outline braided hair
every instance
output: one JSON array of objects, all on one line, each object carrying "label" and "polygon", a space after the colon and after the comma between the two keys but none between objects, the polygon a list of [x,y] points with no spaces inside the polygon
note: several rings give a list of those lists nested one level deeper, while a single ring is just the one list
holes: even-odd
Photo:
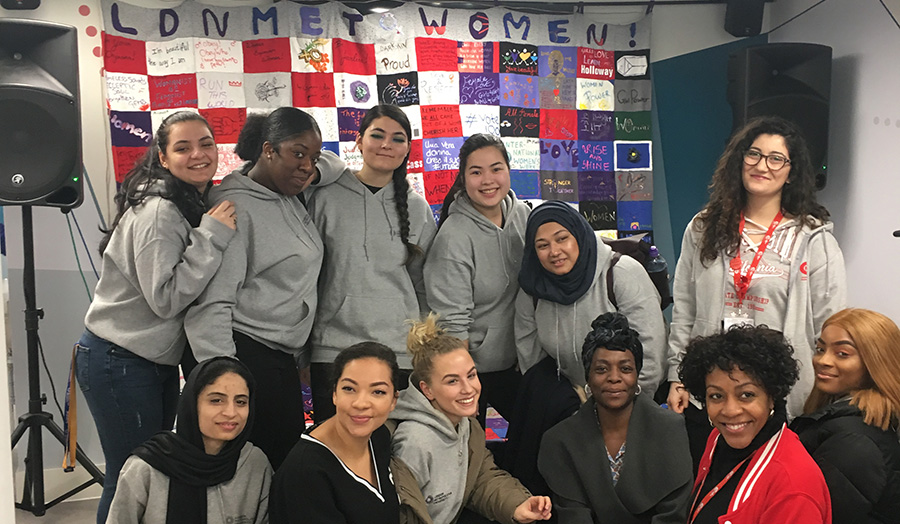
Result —
[{"label": "braided hair", "polygon": [[589,380],[589,373],[596,349],[603,349],[619,351],[630,351],[634,357],[636,370],[639,374],[642,367],[643,357],[643,349],[638,332],[630,327],[627,318],[619,312],[610,312],[602,314],[592,321],[591,326],[592,331],[587,334],[582,349],[582,360],[586,380]]},{"label": "braided hair", "polygon": [[[410,231],[410,226],[408,206],[408,192],[410,188],[407,178],[407,165],[409,158],[408,152],[402,163],[394,170],[392,178],[396,210],[400,225],[400,237],[407,251],[406,264],[410,263],[416,256],[424,256],[424,251],[416,244],[409,241]],[[412,134],[410,122],[405,113],[397,105],[379,104],[368,110],[366,114],[360,122],[359,135],[362,136],[375,119],[386,116],[401,125],[407,135],[407,139],[411,140]]]},{"label": "braided hair", "polygon": [[501,154],[505,162],[508,170],[510,166],[510,157],[505,145],[499,137],[489,134],[479,133],[469,137],[460,148],[458,173],[445,198],[442,204],[438,226],[440,228],[448,216],[450,206],[460,192],[464,192],[466,183],[465,176],[469,156],[476,151],[486,147],[495,147]]},{"label": "braided hair", "polygon": [[[114,232],[128,208],[140,206],[148,196],[158,196],[170,200],[193,227],[198,227],[203,215],[206,211],[205,195],[192,185],[177,178],[167,169],[162,166],[160,159],[160,152],[165,153],[169,144],[172,127],[176,124],[191,121],[202,122],[214,137],[214,132],[205,118],[197,113],[189,111],[178,111],[165,118],[158,128],[147,151],[126,175],[114,198],[116,206],[116,215],[108,231],[101,228],[104,235],[99,245],[99,253],[103,254]],[[162,190],[156,187],[155,181],[162,181]],[[212,183],[207,184],[207,191]]]}]

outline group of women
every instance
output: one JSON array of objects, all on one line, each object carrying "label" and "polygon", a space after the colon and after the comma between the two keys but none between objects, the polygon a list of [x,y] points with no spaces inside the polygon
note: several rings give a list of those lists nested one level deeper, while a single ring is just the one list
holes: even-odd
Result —
[{"label": "group of women", "polygon": [[[436,227],[428,204],[405,181],[412,129],[402,109],[382,104],[367,111],[356,138],[364,167],[354,172],[325,150],[316,120],[297,108],[248,117],[235,150],[246,163],[212,188],[218,157],[211,127],[197,113],[177,112],[162,121],[151,149],[121,185],[114,224],[101,246],[104,266],[76,353],[76,373],[101,437],[107,471],[97,522],[479,522],[527,522],[557,518],[562,522],[712,522],[725,515],[735,522],[841,522],[866,512],[873,522],[890,522],[900,512],[900,448],[896,438],[900,401],[900,330],[886,317],[864,310],[845,310],[844,262],[825,209],[814,200],[812,167],[802,138],[793,125],[774,117],[753,121],[733,136],[713,176],[710,201],[687,228],[675,277],[675,307],[668,341],[657,292],[641,264],[629,257],[617,258],[573,206],[549,201],[531,210],[510,191],[510,158],[500,138],[475,134],[461,148],[459,170]],[[545,483],[545,491],[498,468],[485,445],[482,426],[488,402],[510,421],[511,439],[543,394],[528,375],[555,368],[552,379],[575,402],[533,435],[534,451],[523,455]],[[304,432],[300,380],[308,366],[317,424]],[[653,403],[653,394],[669,378],[668,411]],[[178,364],[188,378],[178,404]],[[611,474],[595,475],[603,463]]]}]

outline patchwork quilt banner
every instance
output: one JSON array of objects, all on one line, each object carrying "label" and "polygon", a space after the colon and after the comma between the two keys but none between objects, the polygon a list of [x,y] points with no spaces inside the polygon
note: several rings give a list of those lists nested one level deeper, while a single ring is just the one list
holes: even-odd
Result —
[{"label": "patchwork quilt banner", "polygon": [[500,8],[477,11],[405,4],[386,13],[364,15],[335,1],[312,6],[290,2],[250,7],[219,7],[188,0],[178,7],[149,9],[119,1],[103,0],[104,33],[103,50],[111,139],[118,182],[150,143],[153,131],[170,112],[186,108],[203,114],[214,128],[220,156],[218,178],[241,164],[232,149],[248,112],[267,112],[281,106],[299,107],[314,116],[322,130],[324,147],[336,152],[352,167],[360,167],[362,159],[354,146],[359,122],[367,109],[381,102],[400,105],[413,123],[412,150],[407,172],[413,186],[437,210],[457,173],[459,149],[466,137],[482,132],[501,136],[511,156],[512,187],[522,200],[559,200],[571,203],[598,229],[613,237],[652,230],[651,86],[649,64],[650,16],[630,25],[608,24],[579,15],[533,15]]}]

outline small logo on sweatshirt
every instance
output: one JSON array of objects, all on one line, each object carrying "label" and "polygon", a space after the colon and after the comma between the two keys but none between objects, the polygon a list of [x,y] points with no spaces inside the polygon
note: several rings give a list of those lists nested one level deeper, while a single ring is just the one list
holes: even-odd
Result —
[{"label": "small logo on sweatshirt", "polygon": [[438,504],[444,502],[452,496],[452,491],[447,493],[440,493],[428,496],[425,500],[426,504]]}]

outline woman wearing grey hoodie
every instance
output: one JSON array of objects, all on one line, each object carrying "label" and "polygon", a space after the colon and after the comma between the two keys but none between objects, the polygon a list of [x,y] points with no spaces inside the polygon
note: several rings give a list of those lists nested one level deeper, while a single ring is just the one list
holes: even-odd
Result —
[{"label": "woman wearing grey hoodie", "polygon": [[401,501],[401,524],[453,524],[467,511],[486,517],[493,521],[511,524],[547,520],[551,515],[551,500],[545,496],[532,496],[520,482],[495,465],[491,453],[486,449],[483,429],[474,418],[481,389],[478,374],[471,356],[460,339],[446,334],[436,325],[436,315],[430,314],[424,321],[414,324],[408,335],[408,351],[412,355],[413,369],[409,388],[401,392],[396,407],[390,416],[389,427],[395,427],[392,439],[392,455],[402,463],[393,469],[398,472],[398,491]]},{"label": "woman wearing grey hoodie", "polygon": [[202,115],[182,110],[163,119],[145,156],[126,177],[115,199],[118,213],[100,247],[103,267],[85,321],[85,329],[76,346],[75,373],[95,422],[105,457],[106,474],[97,514],[97,523],[104,523],[115,492],[119,472],[133,448],[157,432],[173,428],[179,389],[178,365],[185,347],[183,321],[186,310],[212,279],[235,232],[234,205],[222,200],[209,211],[204,198],[217,168],[218,155],[212,129]]},{"label": "woman wearing grey hoodie", "polygon": [[411,144],[411,127],[407,116],[398,106],[378,105],[368,110],[360,125],[357,144],[363,159],[363,167],[357,172],[346,169],[335,183],[316,191],[310,200],[310,213],[325,245],[324,258],[319,286],[319,307],[310,340],[312,352],[311,379],[315,418],[318,422],[334,415],[330,380],[332,363],[342,349],[364,340],[375,341],[394,349],[401,369],[410,369],[410,362],[405,350],[406,318],[418,318],[427,308],[422,271],[424,262],[436,230],[433,214],[425,199],[410,188],[406,178],[406,170]]},{"label": "woman wearing grey hoodie", "polygon": [[221,267],[185,319],[185,327],[194,355],[198,362],[216,356],[236,356],[249,367],[259,385],[256,402],[257,416],[250,440],[264,451],[276,470],[305,428],[299,370],[310,362],[306,345],[317,306],[316,285],[325,249],[303,201],[303,192],[319,177],[323,185],[344,169],[343,163],[332,153],[322,150],[322,138],[316,122],[310,115],[296,108],[282,107],[267,116],[251,114],[242,130],[236,148],[237,154],[248,163],[228,176],[211,193],[212,201],[231,200],[238,206],[240,226],[229,248],[225,251]]},{"label": "woman wearing grey hoodie", "polygon": [[443,203],[439,228],[424,268],[426,292],[430,308],[440,315],[440,324],[447,333],[464,341],[478,369],[482,388],[478,419],[483,425],[488,402],[508,421],[512,416],[512,409],[521,375],[516,368],[517,361],[514,329],[515,299],[519,288],[517,278],[524,246],[524,233],[530,209],[518,200],[511,189],[509,155],[500,138],[486,134],[477,134],[468,138],[460,149],[458,174]]}]

